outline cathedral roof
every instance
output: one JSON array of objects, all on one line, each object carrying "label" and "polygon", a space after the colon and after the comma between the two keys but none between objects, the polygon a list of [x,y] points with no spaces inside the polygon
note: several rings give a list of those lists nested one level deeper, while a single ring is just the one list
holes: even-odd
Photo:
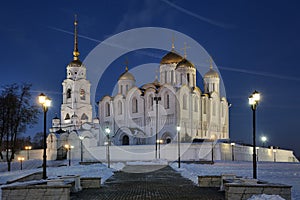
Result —
[{"label": "cathedral roof", "polygon": [[190,62],[190,61],[185,58],[183,59],[176,65],[176,69],[179,68],[184,67],[188,67],[195,68],[194,64]]},{"label": "cathedral roof", "polygon": [[161,59],[160,64],[164,64],[179,63],[183,58],[182,56],[177,53],[174,49],[171,49],[173,50],[168,53]]},{"label": "cathedral roof", "polygon": [[128,73],[128,68],[127,66],[125,72],[121,74],[118,80],[130,80],[135,81],[135,79],[133,75],[129,72]]}]

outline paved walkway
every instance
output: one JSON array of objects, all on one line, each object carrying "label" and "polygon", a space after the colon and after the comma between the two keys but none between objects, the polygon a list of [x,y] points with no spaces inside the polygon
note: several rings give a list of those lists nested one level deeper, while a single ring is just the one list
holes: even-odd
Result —
[{"label": "paved walkway", "polygon": [[[169,166],[162,167],[162,166],[126,166],[122,172],[117,172],[109,179],[105,183],[101,189],[85,189],[80,192],[71,195],[71,200],[82,199],[94,200],[99,199],[125,200],[130,199],[170,199],[174,200],[191,199],[220,200],[225,200],[224,193],[218,191],[218,189],[212,188],[201,188],[195,185],[189,180],[183,177]],[[153,172],[141,173],[127,173],[130,172],[142,171],[144,170]],[[158,170],[153,171],[151,170],[156,167]]]}]

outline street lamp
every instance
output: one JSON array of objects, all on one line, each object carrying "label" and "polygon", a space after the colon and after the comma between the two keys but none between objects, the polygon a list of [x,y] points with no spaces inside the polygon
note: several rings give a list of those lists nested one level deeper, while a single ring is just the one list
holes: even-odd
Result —
[{"label": "street lamp", "polygon": [[177,132],[178,140],[177,138],[178,150],[178,168],[180,168],[180,131],[181,127],[179,126],[177,126]]},{"label": "street lamp", "polygon": [[263,148],[264,147],[267,140],[267,137],[265,136],[262,136],[261,138]]},{"label": "street lamp", "polygon": [[75,147],[74,146],[67,144],[65,144],[64,147],[68,150],[69,154],[69,166],[71,166],[71,149]]},{"label": "street lamp", "polygon": [[110,152],[109,148],[110,144],[110,133],[111,131],[108,127],[106,128],[105,129],[107,140],[107,156],[108,168],[110,168]]},{"label": "street lamp", "polygon": [[24,157],[18,157],[18,161],[20,161],[20,170],[22,170],[22,164],[25,159]]},{"label": "street lamp", "polygon": [[257,177],[257,166],[256,149],[256,115],[255,117],[257,107],[260,100],[260,93],[255,90],[249,97],[249,103],[253,112],[253,178],[256,179]]},{"label": "street lamp", "polygon": [[232,157],[232,161],[234,161],[234,149],[235,143],[231,143]]},{"label": "street lamp", "polygon": [[161,101],[161,97],[156,97],[158,96],[154,97],[154,101],[156,101],[156,132],[155,137],[156,135],[155,142],[156,140],[155,145],[155,159],[157,159],[157,148],[158,134],[158,102]]},{"label": "street lamp", "polygon": [[85,136],[79,136],[80,142],[81,156],[81,162],[83,162],[83,140],[86,138],[90,138],[87,136],[83,137]]},{"label": "street lamp", "polygon": [[48,106],[49,108],[51,104],[51,99],[47,97],[47,96],[42,93],[41,93],[38,98],[39,103],[41,104],[43,109],[44,115],[44,129],[43,146],[43,175],[43,179],[47,179],[46,164],[46,146],[46,115],[48,110]]},{"label": "street lamp", "polygon": [[258,151],[259,153],[259,147],[256,147],[257,159],[257,163],[259,160],[259,156]]},{"label": "street lamp", "polygon": [[27,151],[27,160],[29,160],[29,150],[33,149],[32,148],[31,146],[25,146],[25,150]]},{"label": "street lamp", "polygon": [[159,151],[158,150],[159,154],[159,160],[160,158],[160,144],[164,143],[162,142],[164,141],[160,139],[156,141],[158,143],[158,147]]}]

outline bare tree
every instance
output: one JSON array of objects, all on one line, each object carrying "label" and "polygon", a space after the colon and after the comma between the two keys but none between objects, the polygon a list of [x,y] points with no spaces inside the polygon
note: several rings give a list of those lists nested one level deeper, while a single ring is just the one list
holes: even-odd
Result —
[{"label": "bare tree", "polygon": [[30,91],[31,85],[26,83],[21,85],[14,84],[8,85],[3,87],[0,96],[0,138],[2,145],[5,139],[5,148],[1,147],[1,150],[5,149],[6,155],[6,159],[8,166],[8,172],[11,168],[11,162],[14,158],[14,155],[16,151],[17,139],[21,132],[25,132],[27,127],[32,125],[37,122],[37,118],[38,110],[36,105],[32,105]]}]

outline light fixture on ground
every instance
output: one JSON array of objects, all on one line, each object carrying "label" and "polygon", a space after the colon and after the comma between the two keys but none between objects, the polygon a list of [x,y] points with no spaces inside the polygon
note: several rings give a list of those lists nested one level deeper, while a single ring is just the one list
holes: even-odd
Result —
[{"label": "light fixture on ground", "polygon": [[180,158],[180,126],[177,126],[176,130],[177,128],[177,133],[178,139],[177,137],[178,151],[178,168],[180,168],[180,161],[181,163]]},{"label": "light fixture on ground", "polygon": [[275,149],[273,149],[274,162],[276,162],[276,154],[277,150]]},{"label": "light fixture on ground", "polygon": [[25,150],[27,151],[27,160],[29,160],[29,151],[33,148],[30,146],[25,146]]},{"label": "light fixture on ground", "polygon": [[110,149],[109,149],[111,141],[110,143],[110,134],[111,130],[107,127],[106,129],[105,127],[105,131],[107,139],[107,145],[106,143],[107,147],[107,156],[108,168],[110,168]]},{"label": "light fixture on ground", "polygon": [[82,163],[83,161],[83,140],[86,138],[90,138],[87,136],[79,136],[80,142],[80,147],[81,153],[80,151],[81,155],[80,158],[82,159],[80,159]]},{"label": "light fixture on ground", "polygon": [[267,137],[265,136],[262,136],[261,138],[263,148],[264,147],[267,140]]},{"label": "light fixture on ground", "polygon": [[18,161],[20,162],[20,170],[22,170],[23,166],[22,168],[22,164],[25,159],[24,157],[18,157]]},{"label": "light fixture on ground", "polygon": [[234,161],[235,160],[234,155],[234,149],[235,143],[231,143],[232,157],[232,161]]},{"label": "light fixture on ground", "polygon": [[158,150],[159,154],[158,158],[160,159],[161,155],[160,157],[160,145],[163,144],[163,140],[160,139],[156,141],[158,144]]},{"label": "light fixture on ground", "polygon": [[255,90],[249,97],[249,103],[253,112],[253,178],[256,179],[257,177],[257,165],[256,148],[256,111],[258,104],[260,100],[260,93]]},{"label": "light fixture on ground", "polygon": [[46,164],[46,157],[47,159],[46,150],[47,146],[46,139],[46,115],[48,110],[48,106],[49,108],[51,104],[51,99],[47,97],[47,96],[42,93],[41,93],[38,98],[38,100],[41,105],[43,109],[44,117],[44,127],[43,144],[43,175],[42,174],[43,179],[47,179]]},{"label": "light fixture on ground", "polygon": [[64,146],[67,150],[69,154],[69,164],[67,165],[71,166],[71,149],[75,147],[74,146],[67,144],[64,145]]}]

